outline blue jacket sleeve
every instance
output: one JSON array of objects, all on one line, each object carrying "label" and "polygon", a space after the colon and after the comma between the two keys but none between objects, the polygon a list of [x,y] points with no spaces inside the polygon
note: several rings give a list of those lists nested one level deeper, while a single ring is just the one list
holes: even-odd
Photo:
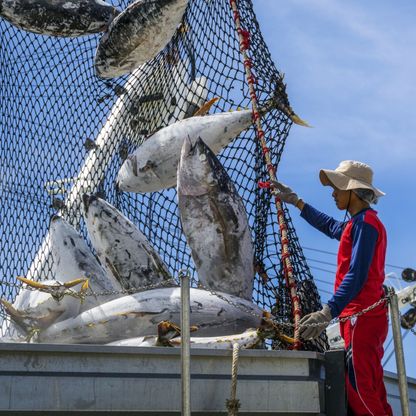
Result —
[{"label": "blue jacket sleeve", "polygon": [[301,212],[301,217],[305,219],[308,223],[331,238],[336,238],[334,239],[340,240],[345,223],[338,221],[331,217],[317,210],[308,204],[305,203],[304,207]]},{"label": "blue jacket sleeve", "polygon": [[378,236],[378,232],[375,227],[363,221],[353,224],[352,232],[352,249],[351,260],[348,272],[345,276],[341,284],[332,298],[328,301],[328,305],[331,311],[333,317],[339,316],[344,308],[358,295],[365,283],[368,277],[368,272],[373,259]]}]

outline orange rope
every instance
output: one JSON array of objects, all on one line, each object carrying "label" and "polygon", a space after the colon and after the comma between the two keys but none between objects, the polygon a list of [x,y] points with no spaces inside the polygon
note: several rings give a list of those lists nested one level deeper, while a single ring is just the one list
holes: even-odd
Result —
[{"label": "orange rope", "polygon": [[[250,48],[250,33],[241,27],[240,16],[236,0],[230,0],[230,4],[232,9],[237,33],[239,34],[240,48],[243,57],[247,83],[248,83],[250,96],[252,105],[253,117],[257,131],[257,135],[260,142],[265,160],[268,173],[271,180],[276,180],[276,171],[272,163],[269,149],[265,140],[265,134],[262,128],[260,114],[258,110],[258,103],[257,96],[254,85],[256,81],[251,71],[252,62],[246,51]],[[293,269],[290,258],[289,242],[287,232],[287,227],[282,206],[281,200],[275,196],[275,203],[277,210],[277,216],[279,225],[282,251],[281,257],[283,262],[286,282],[289,289],[293,307],[294,323],[294,338],[295,340],[294,349],[299,349],[300,345],[299,336],[299,323],[301,312],[299,298],[297,295],[296,284],[293,273]]]}]

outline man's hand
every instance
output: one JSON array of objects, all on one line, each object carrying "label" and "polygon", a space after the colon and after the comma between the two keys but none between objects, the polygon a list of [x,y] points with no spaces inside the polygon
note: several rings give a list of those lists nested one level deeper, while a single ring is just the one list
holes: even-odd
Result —
[{"label": "man's hand", "polygon": [[[332,319],[331,312],[329,308],[325,303],[322,310],[315,312],[309,314],[305,316],[299,321],[300,327],[300,334],[301,338],[305,340],[317,338],[322,332],[329,324]],[[305,326],[311,324],[317,324],[317,326]]]},{"label": "man's hand", "polygon": [[272,181],[272,182],[274,193],[280,200],[288,204],[290,204],[296,206],[299,200],[299,198],[297,194],[289,187],[277,181]]}]

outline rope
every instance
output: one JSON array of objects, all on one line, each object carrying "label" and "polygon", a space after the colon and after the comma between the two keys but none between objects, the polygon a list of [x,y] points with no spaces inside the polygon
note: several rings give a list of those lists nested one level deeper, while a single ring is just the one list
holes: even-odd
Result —
[{"label": "rope", "polygon": [[[252,62],[246,51],[250,48],[250,33],[241,27],[240,15],[236,0],[230,0],[230,4],[232,9],[236,28],[240,42],[240,50],[243,57],[243,61],[252,105],[253,117],[256,127],[258,140],[260,141],[268,173],[271,181],[276,181],[276,169],[272,163],[269,149],[265,140],[265,134],[262,127],[260,114],[258,110],[258,103],[256,91],[254,85],[256,81],[251,70]],[[290,258],[289,242],[288,238],[287,227],[281,200],[275,195],[275,202],[280,233],[282,252],[281,256],[284,268],[284,273],[287,286],[288,286],[293,307],[294,323],[294,337],[295,341],[294,349],[299,349],[301,344],[299,340],[300,331],[299,322],[301,314],[300,303],[296,288],[296,282],[294,278],[293,269]]]},{"label": "rope", "polygon": [[226,400],[226,405],[228,412],[228,416],[238,416],[238,411],[240,407],[240,401],[236,398],[237,392],[237,384],[238,368],[239,350],[239,346],[238,342],[233,344],[232,365],[231,391],[231,398]]}]

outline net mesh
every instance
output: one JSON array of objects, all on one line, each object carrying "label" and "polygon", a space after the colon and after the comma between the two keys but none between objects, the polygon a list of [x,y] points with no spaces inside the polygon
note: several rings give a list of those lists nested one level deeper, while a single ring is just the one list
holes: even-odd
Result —
[{"label": "net mesh", "polygon": [[[93,65],[95,51],[100,35],[68,39],[37,35],[16,29],[4,20],[0,21],[1,133],[0,234],[0,273],[2,298],[13,300],[17,290],[15,277],[20,274],[35,279],[53,279],[47,236],[50,216],[58,212],[88,238],[80,211],[82,192],[98,193],[121,211],[138,226],[166,262],[172,274],[176,276],[179,269],[187,268],[192,272],[194,286],[197,279],[189,249],[182,233],[177,208],[175,189],[141,195],[120,192],[114,184],[117,173],[126,156],[152,132],[181,118],[192,115],[201,103],[213,97],[219,97],[211,113],[251,107],[234,21],[229,2],[222,0],[191,0],[181,25],[167,47],[157,56],[131,75],[105,81],[95,76]],[[271,312],[282,322],[293,322],[292,305],[284,277],[276,212],[269,190],[259,189],[258,182],[268,180],[261,149],[253,127],[244,132],[218,156],[245,202],[255,246],[256,276],[253,301]],[[251,35],[250,54],[259,102],[264,102],[274,95],[281,77],[264,42],[250,0],[240,0],[238,4],[243,26]],[[288,212],[285,208],[291,256],[303,313],[321,309],[320,298]],[[291,123],[287,116],[276,110],[267,114],[262,121],[274,165],[278,166]],[[319,339],[304,345],[306,349],[322,351],[329,347],[324,333]],[[113,6],[124,9],[130,1],[112,1]],[[3,324],[8,318],[1,310]],[[118,115],[115,108],[122,108]]]}]

